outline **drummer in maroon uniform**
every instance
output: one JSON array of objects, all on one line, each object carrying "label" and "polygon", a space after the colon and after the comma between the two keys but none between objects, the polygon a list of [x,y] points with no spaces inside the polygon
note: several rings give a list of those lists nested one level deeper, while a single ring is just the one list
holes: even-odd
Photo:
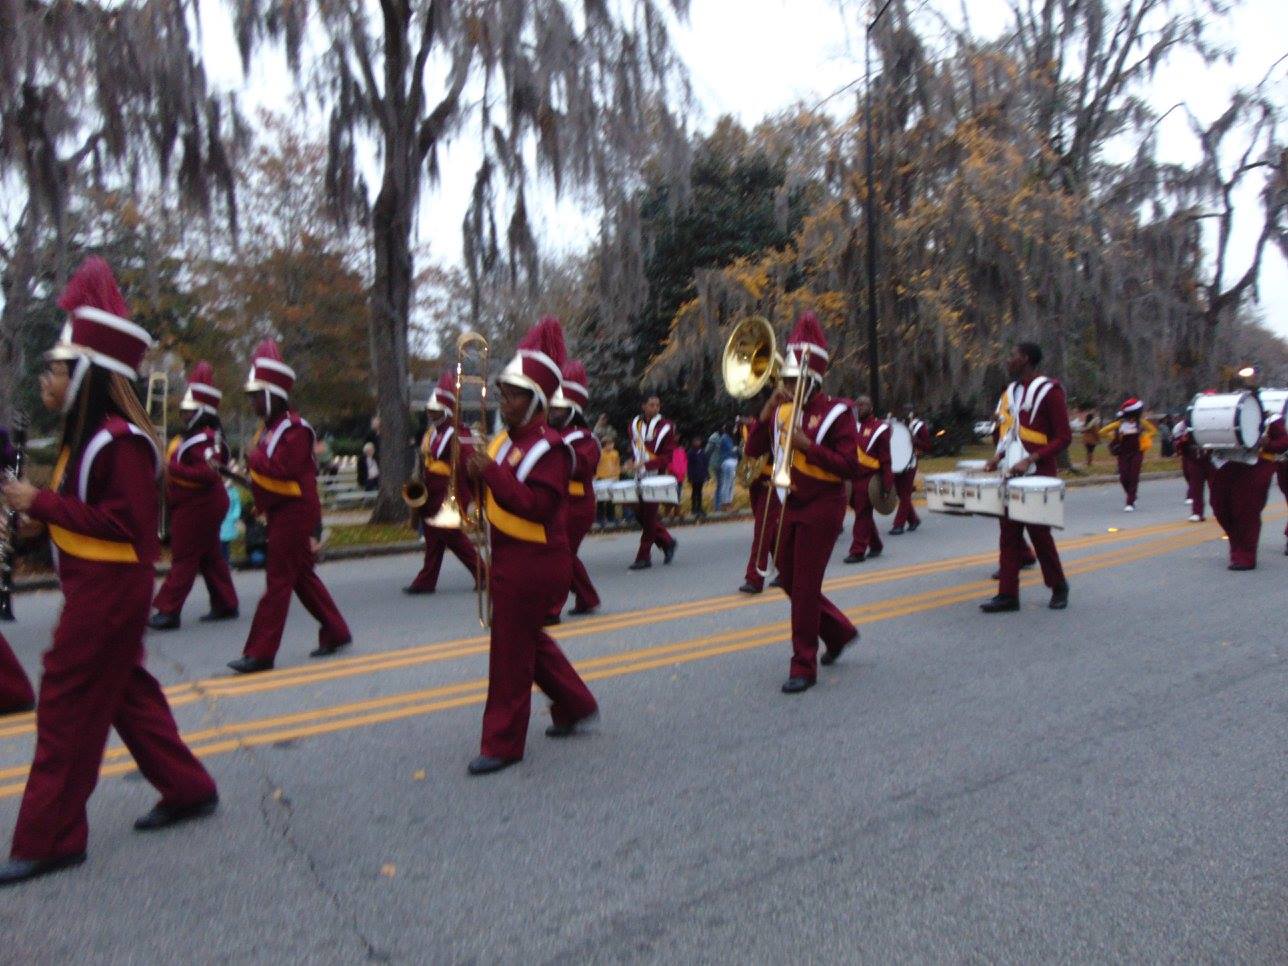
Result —
[{"label": "drummer in maroon uniform", "polygon": [[[817,655],[820,638],[826,649],[820,663],[831,665],[860,634],[851,621],[821,592],[826,566],[843,526],[846,506],[844,485],[858,473],[858,434],[852,411],[846,402],[821,393],[821,383],[830,361],[824,332],[812,312],[801,315],[787,344],[781,386],[766,403],[748,435],[746,455],[755,457],[772,453],[776,461],[785,454],[787,435],[790,431],[793,449],[790,469],[791,487],[785,492],[781,541],[776,562],[782,587],[791,599],[792,651],[788,680],[781,686],[784,693],[798,694],[813,686],[817,675]],[[791,409],[797,379],[807,380],[802,415],[798,420]]]},{"label": "drummer in maroon uniform", "polygon": [[1211,477],[1211,501],[1213,512],[1229,539],[1229,571],[1249,571],[1255,569],[1261,526],[1261,514],[1265,506],[1280,454],[1288,452],[1288,433],[1282,412],[1264,413],[1260,443],[1243,458],[1228,458],[1228,454],[1213,451],[1211,459],[1214,470]]},{"label": "drummer in maroon uniform", "polygon": [[1186,500],[1191,509],[1190,522],[1202,522],[1205,518],[1205,492],[1208,476],[1211,471],[1210,461],[1207,452],[1196,444],[1193,438],[1192,429],[1183,415],[1173,428],[1173,438],[1176,449],[1180,456],[1183,475],[1187,487]]},{"label": "drummer in maroon uniform", "polygon": [[[1025,342],[1017,345],[1008,361],[1008,371],[1014,380],[1007,389],[1011,419],[1008,433],[999,441],[997,455],[986,465],[990,472],[997,469],[1009,444],[1018,439],[1027,455],[1007,469],[1012,476],[1026,475],[1033,467],[1039,475],[1055,477],[1058,473],[1056,457],[1069,446],[1072,437],[1064,391],[1057,381],[1037,374],[1043,353],[1037,344]],[[1067,608],[1069,589],[1049,526],[1021,523],[1004,516],[1000,520],[1000,558],[998,594],[980,606],[987,613],[1019,611],[1019,575],[1024,532],[1026,528],[1041,566],[1045,584],[1052,590],[1049,607],[1054,610]]]},{"label": "drummer in maroon uniform", "polygon": [[858,437],[856,457],[859,468],[853,482],[851,504],[855,514],[852,542],[844,562],[850,564],[879,556],[883,551],[883,544],[876,523],[869,490],[871,479],[879,478],[884,491],[893,490],[895,483],[890,460],[890,427],[886,422],[877,418],[870,398],[864,394],[855,400],[854,413],[857,421]]},{"label": "drummer in maroon uniform", "polygon": [[[639,476],[646,473],[663,474],[669,472],[673,452],[677,445],[677,434],[673,423],[661,415],[661,403],[658,395],[650,395],[644,401],[641,414],[634,417],[629,427],[633,457],[625,469],[627,473]],[[663,564],[671,564],[679,542],[659,523],[659,505],[654,502],[640,502],[635,504],[635,512],[641,527],[641,538],[636,558],[629,569],[636,570],[651,568],[651,549],[655,545],[663,550]]]},{"label": "drummer in maroon uniform", "polygon": [[920,457],[929,455],[931,448],[931,439],[928,424],[917,416],[910,404],[905,407],[906,423],[912,442],[913,452],[910,464],[903,470],[894,474],[895,487],[899,501],[890,535],[899,535],[914,531],[920,526],[921,521],[916,511],[913,500],[918,461]]},{"label": "drummer in maroon uniform", "polygon": [[[578,555],[578,549],[595,522],[596,502],[593,485],[601,453],[599,442],[591,431],[585,416],[585,408],[588,403],[588,376],[585,368],[578,360],[570,360],[562,367],[562,384],[551,399],[550,421],[574,456],[574,465],[568,487],[567,533],[571,563],[571,592],[574,597],[574,605],[569,612],[573,616],[590,614],[600,606],[599,595]],[[558,623],[566,594],[548,616],[547,624]]]}]

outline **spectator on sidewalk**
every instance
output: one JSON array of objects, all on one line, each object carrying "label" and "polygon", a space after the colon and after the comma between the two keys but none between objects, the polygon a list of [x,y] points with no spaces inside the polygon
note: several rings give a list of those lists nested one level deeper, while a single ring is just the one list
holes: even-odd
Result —
[{"label": "spectator on sidewalk", "polygon": [[691,512],[696,520],[705,516],[703,504],[703,489],[709,477],[709,459],[702,436],[694,435],[686,451],[688,475],[690,490]]},{"label": "spectator on sidewalk", "polygon": [[[596,480],[618,481],[621,473],[620,455],[616,448],[615,441],[610,437],[601,440],[601,453],[596,474]],[[608,500],[597,500],[597,522],[601,525],[616,522],[616,513],[614,504]]]},{"label": "spectator on sidewalk", "polygon": [[231,562],[231,544],[237,537],[240,523],[242,507],[240,488],[232,482],[225,480],[224,486],[229,498],[229,509],[220,527],[220,540],[222,553],[225,561]]},{"label": "spectator on sidewalk", "polygon": [[681,446],[677,446],[673,451],[669,471],[677,479],[677,494],[679,498],[675,504],[666,504],[663,508],[664,515],[670,518],[680,517],[683,498],[683,488],[688,472],[688,463],[686,450]]},{"label": "spectator on sidewalk", "polygon": [[370,423],[370,428],[364,439],[362,451],[357,460],[357,477],[360,488],[368,492],[378,490],[379,486],[379,449],[380,441],[379,437],[381,424],[379,416],[373,416]]},{"label": "spectator on sidewalk", "polygon": [[732,503],[735,477],[738,459],[738,448],[732,435],[726,430],[721,430],[719,440],[719,468],[717,480],[717,509],[723,511],[728,510]]}]

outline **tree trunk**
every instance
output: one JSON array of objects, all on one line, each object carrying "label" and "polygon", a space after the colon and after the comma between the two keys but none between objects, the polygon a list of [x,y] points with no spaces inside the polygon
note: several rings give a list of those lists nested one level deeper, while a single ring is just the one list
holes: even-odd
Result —
[{"label": "tree trunk", "polygon": [[0,370],[7,375],[0,382],[0,424],[9,425],[12,421],[14,400],[19,380],[27,376],[25,354],[25,327],[31,292],[31,284],[36,268],[35,264],[37,227],[34,211],[29,206],[21,217],[16,233],[13,256],[0,279],[6,301],[0,317]]}]

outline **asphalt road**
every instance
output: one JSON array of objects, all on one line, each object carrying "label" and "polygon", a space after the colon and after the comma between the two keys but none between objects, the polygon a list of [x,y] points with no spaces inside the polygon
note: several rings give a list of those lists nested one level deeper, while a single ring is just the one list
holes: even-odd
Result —
[{"label": "asphalt road", "polygon": [[[275,672],[231,679],[222,666],[239,652],[263,575],[238,575],[244,616],[236,625],[198,625],[205,595],[190,598],[182,631],[150,637],[151,667],[169,688],[181,727],[219,780],[223,804],[213,819],[149,836],[129,829],[154,798],[114,739],[91,807],[90,861],[79,869],[0,893],[0,962],[400,961],[405,962],[1165,961],[1284,962],[1288,959],[1288,653],[1283,626],[1288,557],[1283,556],[1283,502],[1274,492],[1255,573],[1230,574],[1216,526],[1186,523],[1179,480],[1144,484],[1139,513],[1124,514],[1116,487],[1071,490],[1068,527],[1059,538],[1073,590],[1069,611],[1049,612],[1043,587],[1026,585],[1022,613],[986,616],[975,605],[991,593],[997,527],[991,520],[930,517],[918,532],[889,540],[883,558],[846,567],[840,540],[829,573],[830,595],[861,624],[863,640],[801,697],[780,694],[788,659],[785,599],[736,595],[751,530],[745,522],[683,529],[674,565],[627,573],[635,541],[630,534],[591,539],[582,552],[607,604],[595,617],[566,620],[555,635],[589,679],[604,713],[591,733],[563,742],[544,738],[544,702],[536,699],[526,761],[499,775],[470,779],[463,766],[476,753],[487,660],[465,572],[449,558],[438,596],[410,599],[399,593],[419,562],[410,556],[326,564],[321,570],[357,635],[345,657],[309,661],[315,629],[297,604]],[[30,715],[0,720],[0,827],[12,827],[33,738]],[[61,600],[54,592],[19,597],[20,622],[4,629],[25,664],[34,670]]]}]

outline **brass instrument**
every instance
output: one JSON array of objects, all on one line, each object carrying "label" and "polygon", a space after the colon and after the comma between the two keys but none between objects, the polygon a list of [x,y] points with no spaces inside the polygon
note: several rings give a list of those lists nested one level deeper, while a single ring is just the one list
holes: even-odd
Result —
[{"label": "brass instrument", "polygon": [[[404,484],[401,493],[404,501],[410,509],[414,511],[425,505],[428,499],[427,489],[422,479],[418,468],[411,478]],[[422,438],[419,451],[422,462],[427,462],[430,456],[429,445],[431,431],[427,430]],[[415,527],[415,513],[411,524]]]},{"label": "brass instrument", "polygon": [[[11,622],[15,620],[12,604],[13,590],[13,575],[16,559],[20,514],[16,509],[8,507],[4,516],[4,528],[0,535],[0,621]],[[15,420],[12,436],[12,444],[17,452],[15,464],[5,475],[7,479],[16,481],[22,479],[26,456],[26,427],[23,421]]]},{"label": "brass instrument", "polygon": [[[155,370],[149,373],[146,400],[146,412],[158,439],[164,444],[167,437],[169,384],[168,372],[161,370]],[[168,510],[166,496],[165,474],[163,471],[160,489],[158,523],[158,537],[164,542],[168,535]]]}]

